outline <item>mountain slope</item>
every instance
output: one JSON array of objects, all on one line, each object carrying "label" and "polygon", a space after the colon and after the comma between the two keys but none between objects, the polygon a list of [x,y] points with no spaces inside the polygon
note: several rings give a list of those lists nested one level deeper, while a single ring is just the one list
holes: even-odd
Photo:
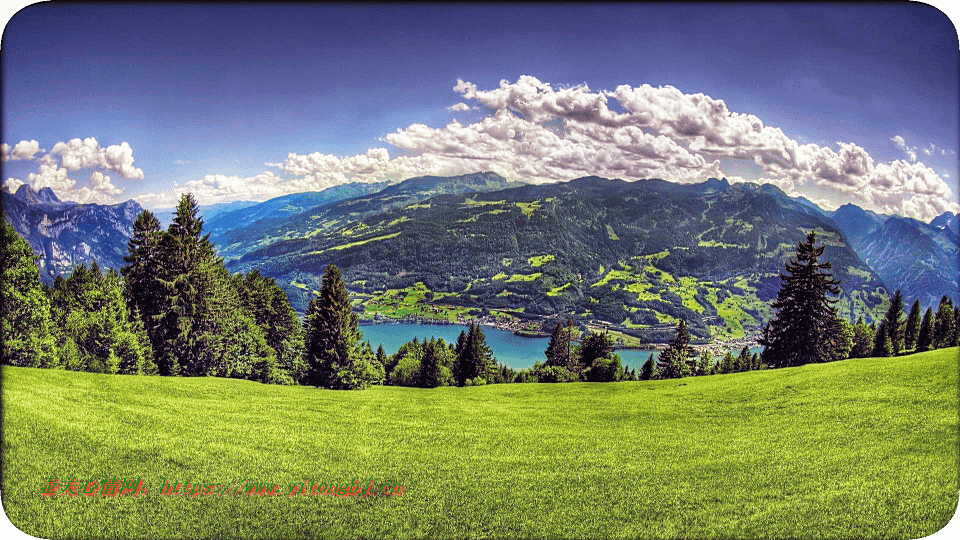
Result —
[{"label": "mountain slope", "polygon": [[297,214],[262,219],[244,227],[225,231],[212,237],[222,256],[229,260],[239,257],[250,251],[285,239],[311,236],[320,232],[316,225],[322,223],[324,229],[353,220],[361,219],[422,201],[434,196],[444,194],[456,194],[491,191],[522,185],[518,182],[509,182],[495,173],[482,172],[452,177],[441,177],[427,176],[411,178],[371,194],[345,199],[334,199]]},{"label": "mountain slope", "polygon": [[287,228],[273,231],[273,238],[231,263],[233,271],[257,268],[284,284],[295,305],[301,310],[328,262],[338,264],[368,311],[378,311],[386,296],[413,287],[436,302],[478,308],[521,311],[525,315],[571,314],[581,319],[603,321],[628,332],[659,337],[670,333],[678,317],[687,320],[693,334],[739,337],[755,332],[769,317],[769,303],[779,288],[779,274],[808,229],[817,231],[845,291],[841,312],[871,317],[884,289],[880,279],[858,258],[831,220],[772,186],[732,185],[721,179],[687,186],[659,180],[626,181],[589,177],[565,183],[524,186],[485,193],[442,195],[376,212],[367,206],[390,196],[389,192],[330,205],[286,223]]},{"label": "mountain slope", "polygon": [[864,237],[859,250],[865,261],[873,267],[890,289],[900,289],[906,299],[919,299],[922,305],[935,307],[944,294],[956,299],[960,285],[960,264],[958,260],[958,245],[955,237],[947,231],[916,220],[895,216],[888,219],[879,227]]},{"label": "mountain slope", "polygon": [[206,220],[205,229],[214,241],[228,231],[243,228],[260,220],[276,220],[285,218],[324,204],[380,191],[389,184],[385,183],[352,183],[336,186],[317,192],[297,193],[279,197],[260,203],[254,203],[242,208],[220,213]]},{"label": "mountain slope", "polygon": [[118,269],[124,264],[122,259],[127,250],[127,242],[131,235],[133,222],[143,209],[137,202],[131,200],[120,204],[110,205],[63,203],[47,187],[37,192],[27,185],[22,185],[15,195],[3,190],[2,196],[4,216],[40,257],[40,277],[47,283],[52,283],[55,276],[69,274],[76,265],[97,261],[102,267]]}]

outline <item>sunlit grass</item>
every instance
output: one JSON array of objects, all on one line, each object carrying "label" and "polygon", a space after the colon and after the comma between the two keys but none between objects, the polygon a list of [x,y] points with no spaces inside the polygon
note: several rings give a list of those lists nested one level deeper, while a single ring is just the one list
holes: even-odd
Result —
[{"label": "sunlit grass", "polygon": [[[935,532],[953,516],[958,494],[958,352],[957,348],[897,358],[855,360],[796,368],[674,380],[592,384],[533,384],[431,389],[379,387],[349,392],[263,385],[239,380],[121,376],[3,367],[3,503],[10,520],[25,532],[42,538],[388,538],[516,537],[527,538],[919,538]],[[224,484],[237,476],[276,483],[369,481],[404,484],[403,496],[374,498],[209,496],[193,499],[152,494],[139,498],[40,498],[41,484],[50,477],[142,477],[158,492],[163,479]]]}]

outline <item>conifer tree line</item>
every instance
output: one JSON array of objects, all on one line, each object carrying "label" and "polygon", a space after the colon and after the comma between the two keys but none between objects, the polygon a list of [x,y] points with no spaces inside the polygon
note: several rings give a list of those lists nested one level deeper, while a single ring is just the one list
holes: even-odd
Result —
[{"label": "conifer tree line", "polygon": [[258,272],[230,275],[206,234],[194,198],[188,194],[180,199],[173,223],[164,231],[154,215],[146,210],[136,218],[123,269],[103,271],[96,263],[77,266],[69,277],[57,277],[50,288],[40,282],[36,255],[4,218],[0,251],[2,279],[2,364],[106,373],[233,377],[277,384],[302,384],[334,389],[355,389],[377,384],[421,387],[462,386],[520,382],[602,382],[674,378],[793,366],[851,358],[892,356],[960,345],[960,308],[944,295],[935,311],[930,307],[922,314],[918,299],[906,314],[902,292],[896,291],[882,320],[866,325],[861,318],[853,325],[839,317],[834,306],[840,283],[830,274],[830,262],[820,262],[825,246],[815,246],[816,234],[811,231],[787,265],[774,306],[777,313],[764,329],[759,355],[744,347],[737,356],[731,350],[717,360],[707,350],[695,356],[685,321],[679,320],[675,337],[665,350],[636,370],[624,367],[607,332],[582,332],[570,318],[556,323],[543,360],[530,369],[514,370],[496,361],[479,324],[471,324],[453,344],[437,339],[409,341],[388,357],[381,345],[375,353],[362,335],[340,269],[328,265],[318,294],[311,299],[302,324],[280,286]]}]

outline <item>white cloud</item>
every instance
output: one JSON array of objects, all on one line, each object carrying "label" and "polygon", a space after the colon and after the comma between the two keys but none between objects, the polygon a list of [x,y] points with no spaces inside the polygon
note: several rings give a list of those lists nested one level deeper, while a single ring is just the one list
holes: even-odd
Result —
[{"label": "white cloud", "polygon": [[67,142],[58,142],[54,146],[50,154],[60,154],[63,167],[68,170],[74,170],[93,167],[116,171],[126,178],[144,179],[144,171],[133,166],[134,159],[132,149],[126,142],[104,148],[99,145],[95,138],[90,137],[85,139],[74,138]]},{"label": "white cloud", "polygon": [[[720,160],[751,160],[761,171],[758,181],[777,185],[793,196],[801,195],[832,207],[850,201],[875,211],[899,213],[927,220],[946,209],[960,211],[950,187],[936,172],[917,160],[918,148],[909,147],[900,135],[891,139],[909,159],[878,164],[865,149],[851,142],[801,144],[776,127],[765,125],[759,117],[729,110],[724,101],[702,94],[686,94],[671,86],[658,87],[621,85],[612,91],[593,91],[586,85],[557,88],[526,75],[514,82],[502,81],[498,87],[487,91],[460,79],[453,88],[464,99],[450,110],[488,110],[493,112],[476,122],[465,124],[454,121],[438,129],[417,123],[388,134],[382,139],[392,148],[375,148],[356,156],[340,157],[323,153],[289,154],[283,163],[267,163],[285,173],[285,178],[268,171],[252,177],[212,175],[186,183],[185,189],[195,192],[202,203],[244,199],[261,200],[283,194],[322,189],[347,182],[397,180],[424,174],[451,175],[490,170],[510,178],[540,183],[562,181],[592,174],[627,179],[658,178],[684,183],[725,176]],[[174,195],[148,194],[140,200],[176,202]]]},{"label": "white cloud", "polygon": [[20,186],[25,183],[21,180],[11,177],[6,179],[4,183],[4,187],[5,187],[12,193],[16,193]]},{"label": "white cloud", "polygon": [[12,149],[7,143],[0,144],[0,161],[6,162],[10,161],[25,160],[33,159],[36,154],[40,152],[39,142],[35,140],[27,141],[19,141]]},{"label": "white cloud", "polygon": [[[894,142],[898,149],[904,152],[905,156],[912,162],[917,162],[917,147],[911,147],[906,144],[905,139],[901,136],[897,135],[890,139],[890,140]],[[925,148],[924,152],[928,155],[930,155]]]}]

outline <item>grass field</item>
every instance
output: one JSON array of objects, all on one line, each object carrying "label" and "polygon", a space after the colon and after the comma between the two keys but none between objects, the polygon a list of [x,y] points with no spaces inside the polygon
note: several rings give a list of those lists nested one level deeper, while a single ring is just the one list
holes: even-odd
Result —
[{"label": "grass field", "polygon": [[[496,385],[428,390],[386,387],[350,392],[270,386],[240,380],[122,376],[2,367],[3,505],[11,521],[25,532],[42,538],[362,538],[412,537],[565,538],[919,538],[941,529],[955,512],[958,494],[958,352],[956,348],[898,358],[855,360],[797,368],[675,380],[614,383]],[[178,482],[227,483],[236,476],[285,485],[301,481],[403,483],[406,493],[395,497],[264,496],[163,497],[158,494],[164,478]],[[50,477],[144,477],[153,491],[144,497],[40,497],[41,485]]]}]

